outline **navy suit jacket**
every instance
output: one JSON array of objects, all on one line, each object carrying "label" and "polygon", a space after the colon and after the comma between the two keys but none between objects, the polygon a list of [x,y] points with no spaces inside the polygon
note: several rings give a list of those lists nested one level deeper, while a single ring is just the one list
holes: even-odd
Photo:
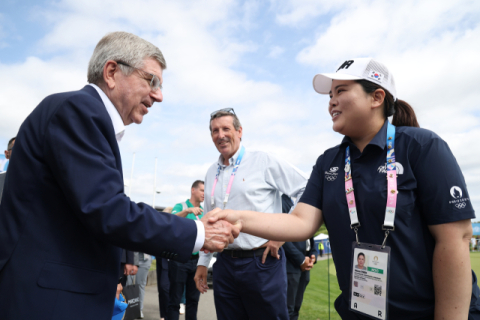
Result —
[{"label": "navy suit jacket", "polygon": [[306,248],[306,241],[294,242],[286,242],[283,246],[287,260],[286,263],[287,273],[300,273],[301,271],[300,265],[304,262],[306,256],[318,255],[318,251],[315,245],[313,238],[309,239],[310,243],[310,249],[307,253]]},{"label": "navy suit jacket", "polygon": [[143,252],[159,257],[187,261],[192,253],[196,237],[195,221],[160,212],[142,203],[136,204],[125,196],[120,154],[111,119],[96,90],[89,85],[79,91],[55,94],[44,99],[24,121],[17,136],[14,153],[6,177],[5,188],[0,208],[0,306],[2,320],[15,319],[111,319],[117,285],[122,248]]},{"label": "navy suit jacket", "polygon": [[[306,241],[294,242],[285,242],[283,246],[287,260],[286,263],[287,273],[301,273],[301,265],[304,261],[306,256],[318,255],[318,251],[315,245],[313,237],[309,239],[310,243],[310,249],[307,253],[306,248]],[[291,198],[284,194],[281,196],[282,202],[282,213],[288,213],[293,205]]]}]

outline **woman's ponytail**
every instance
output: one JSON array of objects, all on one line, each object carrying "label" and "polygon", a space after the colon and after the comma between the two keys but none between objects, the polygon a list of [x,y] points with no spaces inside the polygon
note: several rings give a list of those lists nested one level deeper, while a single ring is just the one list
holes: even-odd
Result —
[{"label": "woman's ponytail", "polygon": [[378,89],[382,89],[385,91],[384,108],[384,113],[385,119],[393,115],[392,124],[396,126],[404,126],[419,127],[419,125],[414,111],[412,107],[406,102],[398,99],[394,101],[393,97],[390,92],[389,92],[379,85],[370,81],[366,80],[354,80],[361,85],[363,89],[366,93],[372,93]]},{"label": "woman's ponytail", "polygon": [[420,127],[417,120],[415,113],[412,107],[406,102],[402,100],[397,99],[394,104],[394,109],[395,111],[393,115],[392,124],[395,126],[401,126]]}]

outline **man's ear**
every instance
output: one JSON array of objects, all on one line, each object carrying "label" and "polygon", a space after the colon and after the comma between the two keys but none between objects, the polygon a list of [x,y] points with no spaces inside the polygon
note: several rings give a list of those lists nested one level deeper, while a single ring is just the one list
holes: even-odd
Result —
[{"label": "man's ear", "polygon": [[382,106],[385,99],[385,92],[383,89],[379,88],[380,89],[376,89],[372,94],[372,109],[381,107]]},{"label": "man's ear", "polygon": [[106,85],[109,89],[114,89],[115,87],[115,73],[118,71],[119,67],[118,63],[112,60],[108,60],[104,66],[103,71],[103,79]]}]

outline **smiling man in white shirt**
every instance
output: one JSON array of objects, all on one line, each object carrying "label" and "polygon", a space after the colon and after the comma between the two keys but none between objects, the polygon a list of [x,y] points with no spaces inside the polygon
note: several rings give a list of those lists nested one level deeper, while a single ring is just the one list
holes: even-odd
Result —
[{"label": "smiling man in white shirt", "polygon": [[[220,154],[219,159],[209,168],[205,180],[205,213],[217,207],[241,210],[249,210],[272,213],[281,212],[281,193],[299,199],[305,188],[307,180],[299,170],[286,162],[264,152],[247,150],[241,143],[243,129],[232,107],[212,112],[210,122],[211,137]],[[213,267],[213,283],[216,311],[218,320],[247,319],[288,319],[286,300],[287,287],[285,259],[282,243],[241,233],[218,257]],[[212,255],[201,253],[195,278],[197,287],[201,293],[206,292],[207,268]]]}]

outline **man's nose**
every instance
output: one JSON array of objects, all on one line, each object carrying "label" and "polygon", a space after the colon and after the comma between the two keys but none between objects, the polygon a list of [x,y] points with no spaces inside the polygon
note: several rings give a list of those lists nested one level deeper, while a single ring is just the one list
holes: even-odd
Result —
[{"label": "man's nose", "polygon": [[150,95],[152,99],[156,102],[161,102],[163,101],[163,97],[162,88],[161,90],[160,88],[155,91],[151,90]]},{"label": "man's nose", "polygon": [[220,135],[218,136],[221,140],[222,139],[225,137],[225,131],[221,129],[220,129],[218,133]]}]

